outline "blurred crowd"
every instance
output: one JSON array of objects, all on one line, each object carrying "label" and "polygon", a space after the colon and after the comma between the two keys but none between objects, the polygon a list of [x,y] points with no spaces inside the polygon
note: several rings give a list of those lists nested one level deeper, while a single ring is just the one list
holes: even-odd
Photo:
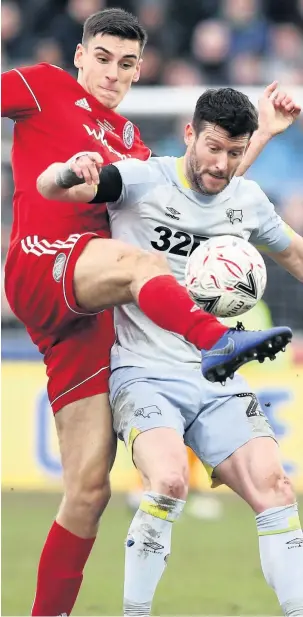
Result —
[{"label": "blurred crowd", "polygon": [[76,45],[81,39],[82,24],[90,14],[108,6],[118,6],[134,12],[148,32],[149,41],[142,70],[141,85],[228,84],[240,84],[259,85],[278,78],[283,82],[303,85],[303,0],[117,0],[44,0],[3,0],[1,11],[2,58],[3,66],[10,66],[22,62],[30,63],[44,60],[73,71],[73,56]]},{"label": "blurred crowd", "polygon": [[[15,66],[44,61],[61,66],[74,74],[73,58],[76,45],[81,39],[83,22],[91,14],[109,6],[122,7],[135,13],[148,33],[149,41],[145,51],[140,82],[141,86],[161,85],[168,86],[214,85],[263,86],[277,78],[282,87],[303,86],[303,0],[3,0],[1,8],[2,64],[3,71]],[[247,175],[258,181],[286,220],[295,229],[303,235],[303,117],[291,129],[271,142]],[[133,117],[148,145],[159,155],[173,154],[180,155],[184,152],[183,127],[188,118],[147,117],[139,118]],[[286,274],[287,296],[283,300],[275,287],[268,286],[269,301],[277,324],[289,317],[289,294],[293,298],[290,325],[303,331],[303,293],[300,285]],[[2,205],[2,257],[8,244],[12,213],[11,209],[13,186],[9,157],[12,125],[9,121],[3,124]],[[10,315],[4,301],[3,309],[9,321]],[[279,285],[284,276],[279,274]]]}]

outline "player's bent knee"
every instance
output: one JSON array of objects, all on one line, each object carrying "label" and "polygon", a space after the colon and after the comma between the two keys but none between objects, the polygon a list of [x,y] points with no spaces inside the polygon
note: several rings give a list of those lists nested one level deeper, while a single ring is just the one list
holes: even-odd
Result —
[{"label": "player's bent knee", "polygon": [[135,256],[135,266],[133,270],[133,279],[130,286],[131,293],[133,297],[137,298],[138,294],[145,283],[156,276],[171,274],[171,271],[165,256],[154,253],[144,252],[142,251]]},{"label": "player's bent knee", "polygon": [[277,469],[268,475],[264,474],[264,476],[260,481],[260,483],[256,492],[252,497],[252,501],[251,505],[256,513],[261,513],[269,508],[290,505],[296,502],[296,496],[293,487],[289,478],[282,470]]},{"label": "player's bent knee", "polygon": [[169,496],[178,499],[186,500],[188,490],[187,481],[185,475],[182,471],[168,471],[163,473],[161,476],[150,479],[151,486],[151,490],[160,494]]},{"label": "player's bent knee", "polygon": [[289,505],[295,502],[296,498],[292,484],[288,476],[282,470],[274,472],[269,480],[270,490],[273,490],[276,499],[280,502],[279,505]]},{"label": "player's bent knee", "polygon": [[136,269],[135,276],[137,278],[144,277],[148,275],[152,277],[163,272],[170,272],[170,270],[166,257],[160,254],[141,251],[136,254],[135,258],[137,267]]},{"label": "player's bent knee", "polygon": [[163,427],[159,427],[151,430],[147,430],[140,433],[133,442],[133,461],[136,466],[145,479],[145,486],[148,484],[150,490],[157,493],[179,499],[186,499],[188,482],[188,459],[182,436],[174,428]]},{"label": "player's bent knee", "polygon": [[293,486],[289,478],[285,474],[283,481],[283,487],[282,491],[284,495],[285,501],[285,505],[289,505],[294,503],[297,501],[297,497]]}]

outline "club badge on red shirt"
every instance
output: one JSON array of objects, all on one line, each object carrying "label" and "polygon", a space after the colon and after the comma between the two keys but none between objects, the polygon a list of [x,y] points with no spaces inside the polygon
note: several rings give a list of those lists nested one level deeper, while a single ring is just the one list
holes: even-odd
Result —
[{"label": "club badge on red shirt", "polygon": [[134,141],[135,132],[134,131],[134,127],[132,123],[133,122],[127,121],[124,126],[123,133],[123,142],[124,144],[127,149],[131,149],[133,145]]}]

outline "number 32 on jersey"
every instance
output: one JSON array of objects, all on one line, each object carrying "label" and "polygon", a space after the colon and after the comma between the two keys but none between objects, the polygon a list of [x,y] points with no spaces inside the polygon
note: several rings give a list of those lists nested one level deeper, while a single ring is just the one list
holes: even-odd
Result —
[{"label": "number 32 on jersey", "polygon": [[160,251],[167,251],[172,254],[179,255],[185,257],[189,257],[194,250],[198,247],[200,243],[209,239],[207,236],[192,235],[183,231],[179,231],[173,232],[168,226],[157,226],[154,230],[158,235],[157,239],[150,242],[153,248]]}]

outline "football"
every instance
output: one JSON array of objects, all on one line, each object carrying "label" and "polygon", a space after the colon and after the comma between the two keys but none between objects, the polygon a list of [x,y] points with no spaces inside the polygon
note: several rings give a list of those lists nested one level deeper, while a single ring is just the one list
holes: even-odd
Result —
[{"label": "football", "polygon": [[230,317],[243,314],[253,307],[261,298],[265,290],[267,278],[266,268],[263,258],[256,248],[245,240],[234,236],[218,236],[201,243],[188,259],[185,272],[185,283],[190,296],[197,306],[219,317]]}]

